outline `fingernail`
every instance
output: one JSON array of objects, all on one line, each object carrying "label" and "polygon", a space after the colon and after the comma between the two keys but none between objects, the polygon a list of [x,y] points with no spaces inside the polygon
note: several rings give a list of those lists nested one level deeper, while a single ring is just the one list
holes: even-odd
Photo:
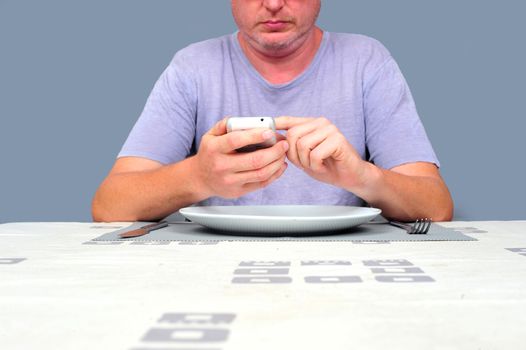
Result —
[{"label": "fingernail", "polygon": [[273,137],[274,133],[270,130],[267,130],[262,133],[263,140],[264,139],[269,139]]},{"label": "fingernail", "polygon": [[289,145],[288,142],[284,142],[283,145],[283,150],[286,151],[289,149]]}]

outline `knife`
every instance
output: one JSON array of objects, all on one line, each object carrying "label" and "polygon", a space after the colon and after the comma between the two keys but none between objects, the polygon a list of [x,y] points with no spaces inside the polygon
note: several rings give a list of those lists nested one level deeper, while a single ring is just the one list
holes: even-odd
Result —
[{"label": "knife", "polygon": [[120,238],[129,238],[138,237],[146,234],[150,232],[151,231],[163,228],[169,225],[167,221],[162,221],[155,223],[146,225],[136,229],[119,234]]}]

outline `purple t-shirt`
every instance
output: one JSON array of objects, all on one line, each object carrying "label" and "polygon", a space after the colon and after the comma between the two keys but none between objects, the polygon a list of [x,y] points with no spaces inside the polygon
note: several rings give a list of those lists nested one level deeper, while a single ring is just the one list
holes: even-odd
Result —
[{"label": "purple t-shirt", "polygon": [[[166,164],[178,162],[195,153],[204,134],[218,121],[227,116],[272,116],[325,117],[333,122],[362,157],[382,168],[388,169],[406,163],[421,161],[439,164],[418,115],[408,86],[396,63],[384,46],[374,39],[361,35],[324,32],[320,47],[309,67],[299,76],[287,84],[270,84],[258,73],[245,56],[238,42],[237,33],[193,44],[179,51],[156,83],[141,115],[117,157],[133,156],[146,158]],[[289,167],[281,177],[266,188],[248,194],[237,199],[210,198],[197,205],[325,204],[330,205],[362,205],[363,201],[348,191],[313,179],[289,162]]]}]

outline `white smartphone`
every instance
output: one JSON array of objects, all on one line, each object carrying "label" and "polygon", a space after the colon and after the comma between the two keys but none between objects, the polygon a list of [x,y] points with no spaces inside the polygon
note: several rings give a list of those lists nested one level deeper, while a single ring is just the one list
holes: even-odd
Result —
[{"label": "white smartphone", "polygon": [[[267,128],[271,130],[275,133],[276,129],[274,119],[271,117],[229,117],[226,124],[227,132],[238,131],[246,130],[256,128]],[[276,142],[276,137],[275,135],[271,138],[261,143],[249,145],[236,150],[239,152],[249,152],[264,148],[272,147]]]}]

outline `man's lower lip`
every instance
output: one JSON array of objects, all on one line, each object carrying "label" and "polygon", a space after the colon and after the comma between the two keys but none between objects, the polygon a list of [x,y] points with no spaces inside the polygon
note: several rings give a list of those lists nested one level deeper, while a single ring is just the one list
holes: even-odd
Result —
[{"label": "man's lower lip", "polygon": [[275,31],[282,30],[286,28],[288,24],[288,22],[264,22],[263,24],[266,29]]}]

